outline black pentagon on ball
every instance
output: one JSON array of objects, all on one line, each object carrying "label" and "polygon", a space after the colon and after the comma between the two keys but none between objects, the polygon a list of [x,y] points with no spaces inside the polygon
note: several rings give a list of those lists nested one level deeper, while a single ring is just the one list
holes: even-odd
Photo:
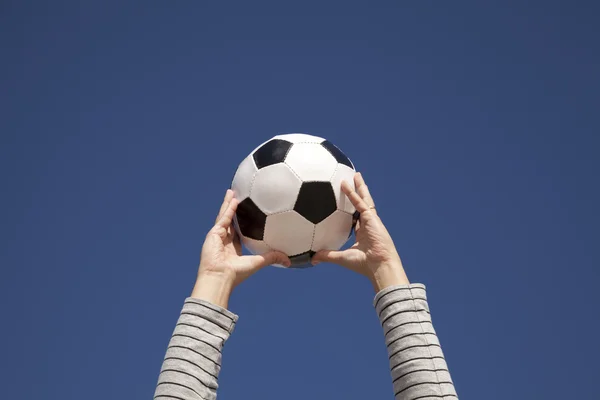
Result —
[{"label": "black pentagon on ball", "polygon": [[260,169],[273,164],[280,163],[284,161],[293,143],[280,139],[274,139],[264,144],[254,152],[253,157],[257,168]]},{"label": "black pentagon on ball", "polygon": [[332,186],[330,182],[303,182],[293,210],[297,212],[309,221],[315,224],[320,222],[336,211],[337,207],[335,195]]},{"label": "black pentagon on ball", "polygon": [[238,204],[236,214],[239,228],[242,234],[246,237],[257,240],[263,240],[266,221],[267,217],[250,198],[247,198]]},{"label": "black pentagon on ball", "polygon": [[291,256],[289,258],[291,262],[291,264],[290,268],[307,268],[312,267],[311,260],[311,259],[315,253],[315,252],[311,250],[297,255]]},{"label": "black pentagon on ball", "polygon": [[338,163],[343,164],[349,167],[354,169],[354,167],[352,163],[348,157],[336,146],[332,143],[326,140],[320,144],[327,149],[334,157],[337,161]]}]

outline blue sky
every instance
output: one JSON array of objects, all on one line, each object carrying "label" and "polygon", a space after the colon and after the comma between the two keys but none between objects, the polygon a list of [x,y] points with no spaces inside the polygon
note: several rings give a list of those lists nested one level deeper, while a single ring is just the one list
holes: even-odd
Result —
[{"label": "blue sky", "polygon": [[[151,398],[171,331],[195,278],[200,247],[238,163],[260,142],[279,133],[304,132],[328,138],[350,156],[369,184],[381,214],[397,244],[410,280],[427,284],[433,319],[461,399],[556,399],[597,397],[598,315],[599,94],[598,7],[591,2],[355,2],[84,2],[6,2],[0,6],[1,79],[0,104],[0,171],[2,195],[0,307],[3,317],[3,396],[10,399]],[[393,397],[383,336],[371,303],[374,295],[368,281],[326,263],[308,271],[263,270],[234,292],[229,308],[241,318],[225,350],[218,398],[304,399],[308,398],[383,399]]]}]

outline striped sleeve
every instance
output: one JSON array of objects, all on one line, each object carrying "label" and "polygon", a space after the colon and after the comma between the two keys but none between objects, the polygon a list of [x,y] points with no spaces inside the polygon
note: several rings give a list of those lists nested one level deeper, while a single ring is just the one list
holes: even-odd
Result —
[{"label": "striped sleeve", "polygon": [[422,283],[389,287],[376,294],[374,301],[374,305],[383,328],[390,364],[395,400],[454,400],[458,398],[436,333],[432,325],[430,313],[427,300],[425,287]]},{"label": "striped sleeve", "polygon": [[216,400],[216,395],[218,375],[221,367],[221,353],[224,343],[229,337],[235,326],[238,316],[223,308],[202,300],[187,297],[171,339],[162,365],[154,398],[168,400]]}]

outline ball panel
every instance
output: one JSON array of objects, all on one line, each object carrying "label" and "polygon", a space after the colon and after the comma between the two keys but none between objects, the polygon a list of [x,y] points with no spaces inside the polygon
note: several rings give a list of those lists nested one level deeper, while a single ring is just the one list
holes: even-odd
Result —
[{"label": "ball panel", "polygon": [[263,142],[259,145],[254,148],[250,154],[252,155],[253,154],[264,145],[270,141],[274,139],[272,138],[269,139]]},{"label": "ball panel", "polygon": [[256,240],[246,237],[241,237],[242,243],[247,250],[253,254],[263,254],[272,250],[270,248],[263,240]]},{"label": "ball panel", "polygon": [[358,221],[360,218],[360,213],[357,211],[355,211],[352,215],[352,229],[350,233],[349,234],[348,239],[355,231],[356,225]]},{"label": "ball panel", "polygon": [[284,134],[275,136],[274,139],[280,139],[288,141],[294,144],[299,143],[314,143],[319,144],[326,140],[323,138],[311,135],[299,133],[293,133],[291,134]]},{"label": "ball panel", "polygon": [[292,210],[298,196],[302,183],[299,179],[290,169],[285,163],[278,163],[261,169],[256,173],[252,187],[250,197],[255,203],[264,213],[269,214]]},{"label": "ball panel", "polygon": [[310,250],[313,236],[314,225],[294,211],[289,211],[267,216],[264,235],[264,240],[271,249],[280,251],[288,255],[296,255]]},{"label": "ball panel", "polygon": [[241,162],[234,176],[232,183],[232,190],[234,191],[235,197],[237,200],[241,201],[248,197],[249,197],[253,180],[254,180],[254,175],[258,170],[256,166],[252,157],[248,156]]},{"label": "ball panel", "polygon": [[345,165],[339,164],[337,169],[331,181],[331,182],[337,203],[337,209],[342,210],[346,212],[351,214],[355,212],[355,208],[345,194],[341,191],[341,184],[343,180],[347,181],[353,189],[355,188],[354,184],[354,180],[355,170],[350,168]]},{"label": "ball panel", "polygon": [[301,187],[296,202],[293,209],[309,221],[315,224],[319,223],[333,213],[337,208],[336,200],[334,192],[330,182],[304,182]]},{"label": "ball panel", "polygon": [[348,239],[352,231],[353,221],[353,216],[345,212],[338,210],[336,211],[320,223],[316,225],[312,247],[312,251],[327,250],[339,250]]},{"label": "ball panel", "polygon": [[241,234],[246,237],[257,240],[263,240],[266,220],[266,216],[256,205],[251,198],[246,198],[240,203],[238,205],[236,212],[236,218]]},{"label": "ball panel", "polygon": [[309,143],[302,143],[298,144],[294,144],[286,157],[285,162],[299,177],[303,181],[329,181],[335,171],[335,169],[338,164],[334,157],[324,147],[319,144]]},{"label": "ball panel", "polygon": [[311,250],[294,256],[289,257],[292,264],[289,268],[307,268],[312,267],[311,260],[312,256],[316,253],[315,252]]},{"label": "ball panel", "polygon": [[334,157],[337,161],[339,163],[347,166],[351,168],[354,168],[354,166],[349,158],[336,146],[332,143],[326,140],[321,143],[321,145],[329,151]]},{"label": "ball panel", "polygon": [[239,226],[239,222],[237,218],[237,211],[235,215],[234,213],[233,222],[232,224],[237,234],[243,242],[243,240],[244,236],[242,234]]},{"label": "ball panel", "polygon": [[292,146],[292,143],[279,139],[273,139],[264,144],[253,153],[253,158],[258,169],[271,165],[282,162],[285,160],[287,154]]}]

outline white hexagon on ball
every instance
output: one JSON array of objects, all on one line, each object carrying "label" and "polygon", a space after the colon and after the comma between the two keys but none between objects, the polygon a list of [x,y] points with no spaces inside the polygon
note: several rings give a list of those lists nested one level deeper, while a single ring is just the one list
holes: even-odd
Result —
[{"label": "white hexagon on ball", "polygon": [[355,208],[351,202],[341,189],[341,184],[344,180],[348,182],[353,189],[355,189],[354,180],[354,176],[356,173],[354,169],[350,168],[343,164],[339,164],[331,181],[336,199],[338,209],[346,212],[351,214],[355,212]]},{"label": "white hexagon on ball", "polygon": [[254,177],[254,181],[251,188],[250,197],[259,208],[267,215],[286,211],[293,210],[302,182],[286,164],[282,163],[278,163],[260,169]]},{"label": "white hexagon on ball", "polygon": [[274,250],[280,251],[290,256],[300,254],[310,250],[315,226],[295,211],[289,211],[267,216],[264,234],[264,240],[267,245]]},{"label": "white hexagon on ball", "polygon": [[314,237],[311,250],[315,251],[326,250],[339,250],[349,238],[352,227],[352,215],[342,211],[338,210],[316,225],[314,235]]},{"label": "white hexagon on ball", "polygon": [[240,201],[246,198],[250,195],[252,184],[254,179],[254,175],[258,170],[251,155],[243,160],[240,164],[237,170],[233,179],[232,186],[236,199]]},{"label": "white hexagon on ball", "polygon": [[261,241],[245,237],[243,237],[242,240],[243,244],[252,254],[256,254],[259,255],[271,251],[271,248],[263,241]]},{"label": "white hexagon on ball", "polygon": [[319,144],[313,143],[299,143],[292,146],[286,157],[285,162],[299,177],[303,182],[312,181],[329,181],[334,173],[338,164],[337,161],[329,151]]},{"label": "white hexagon on ball", "polygon": [[323,138],[311,135],[299,133],[292,133],[290,134],[284,134],[275,136],[273,139],[280,139],[285,140],[294,144],[301,143],[311,143],[320,144],[326,140]]}]

